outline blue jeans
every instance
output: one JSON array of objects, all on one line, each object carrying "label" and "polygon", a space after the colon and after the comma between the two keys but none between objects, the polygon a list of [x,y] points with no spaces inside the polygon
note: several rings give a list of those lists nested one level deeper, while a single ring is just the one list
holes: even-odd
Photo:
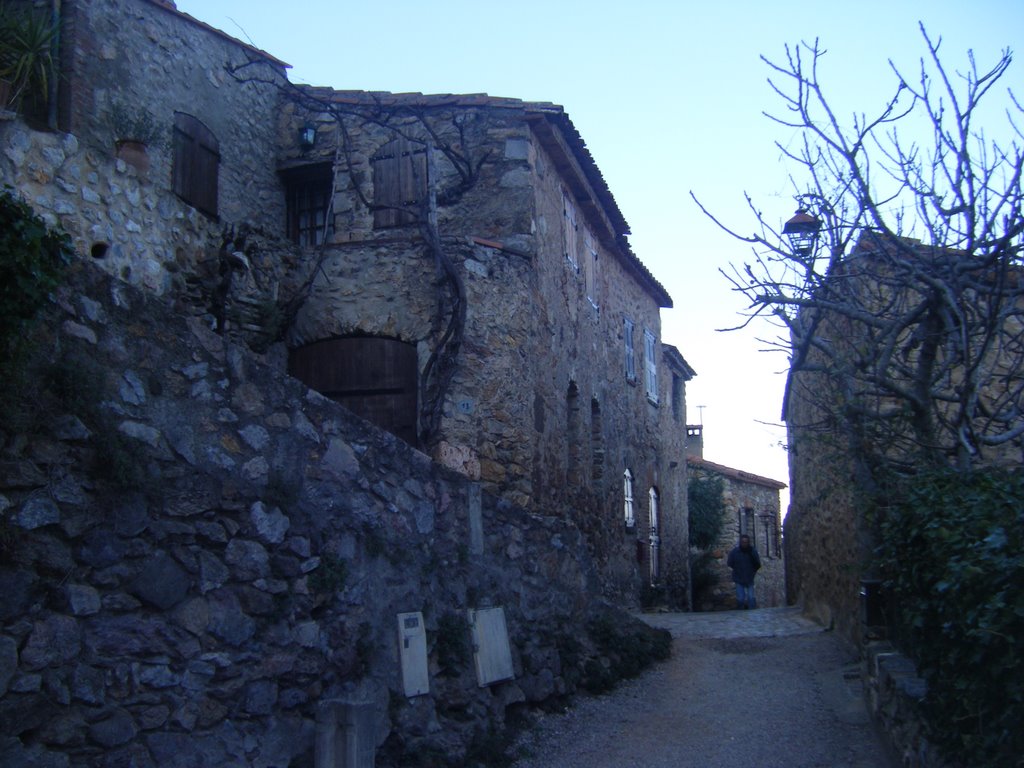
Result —
[{"label": "blue jeans", "polygon": [[743,585],[735,583],[736,591],[737,601],[740,608],[748,608],[752,609],[756,608],[756,601],[754,585]]}]

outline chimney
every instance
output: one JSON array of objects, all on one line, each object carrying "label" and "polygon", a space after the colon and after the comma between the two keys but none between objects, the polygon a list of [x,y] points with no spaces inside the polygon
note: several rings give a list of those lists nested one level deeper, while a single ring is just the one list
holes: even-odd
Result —
[{"label": "chimney", "polygon": [[703,458],[703,425],[687,425],[686,430],[686,444],[685,451],[687,456],[694,456],[698,458]]}]

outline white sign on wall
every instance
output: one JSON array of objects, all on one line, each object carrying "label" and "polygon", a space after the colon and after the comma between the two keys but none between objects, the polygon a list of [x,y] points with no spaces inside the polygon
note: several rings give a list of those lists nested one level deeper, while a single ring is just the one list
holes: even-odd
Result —
[{"label": "white sign on wall", "polygon": [[471,627],[478,684],[483,687],[499,681],[515,678],[505,616],[503,607],[468,610],[468,619]]},{"label": "white sign on wall", "polygon": [[407,698],[429,693],[429,676],[427,658],[426,636],[422,612],[410,612],[397,614],[399,637],[399,648],[404,691]]}]

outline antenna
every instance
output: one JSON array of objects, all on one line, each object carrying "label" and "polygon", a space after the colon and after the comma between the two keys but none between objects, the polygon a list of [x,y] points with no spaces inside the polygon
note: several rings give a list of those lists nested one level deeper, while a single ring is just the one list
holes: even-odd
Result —
[{"label": "antenna", "polygon": [[699,413],[699,424],[703,427],[703,411],[706,406],[704,405],[698,405],[696,407]]}]

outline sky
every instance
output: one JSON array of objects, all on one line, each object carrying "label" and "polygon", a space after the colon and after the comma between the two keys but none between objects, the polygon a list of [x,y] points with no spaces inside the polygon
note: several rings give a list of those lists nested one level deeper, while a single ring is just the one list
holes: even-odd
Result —
[{"label": "sky", "polygon": [[[753,232],[756,224],[743,196],[748,193],[767,220],[779,226],[795,212],[791,172],[775,143],[790,144],[798,135],[763,116],[782,106],[768,83],[770,72],[760,56],[783,62],[787,46],[817,39],[828,52],[818,73],[844,124],[857,112],[876,112],[896,90],[889,59],[912,75],[926,50],[918,23],[942,41],[941,54],[953,69],[965,67],[972,49],[980,68],[992,65],[1005,47],[1024,55],[1024,0],[863,0],[854,4],[751,0],[519,0],[503,3],[486,0],[394,0],[356,3],[339,0],[303,0],[285,4],[263,0],[176,0],[179,9],[291,64],[291,81],[344,89],[434,93],[477,93],[562,104],[585,141],[631,229],[631,248],[673,297],[674,308],[662,311],[662,339],[678,348],[698,374],[687,386],[688,423],[703,423],[705,459],[788,483],[785,431],[780,416],[787,361],[784,353],[763,351],[778,330],[760,323],[741,331],[720,331],[742,325],[747,304],[720,272],[749,258],[749,246],[725,234],[692,202],[691,193],[726,224],[741,232]],[[1018,60],[1005,82],[1024,93],[1024,71]]]}]

